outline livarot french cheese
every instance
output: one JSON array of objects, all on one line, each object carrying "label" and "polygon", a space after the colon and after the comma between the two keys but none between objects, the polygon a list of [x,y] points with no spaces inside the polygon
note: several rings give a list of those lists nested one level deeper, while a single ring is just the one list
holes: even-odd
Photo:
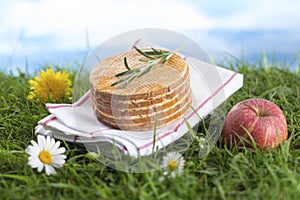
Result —
[{"label": "livarot french cheese", "polygon": [[[192,101],[190,85],[189,67],[186,63],[178,54],[174,53],[162,58],[156,55],[160,53],[164,55],[169,53],[159,49],[148,48],[137,51],[136,49],[129,50],[107,58],[99,62],[93,69],[90,74],[90,87],[92,96],[93,108],[96,116],[99,121],[111,127],[124,130],[151,130],[155,128],[161,128],[178,119],[185,115],[190,108]],[[146,58],[144,54],[140,52],[146,52]]]}]

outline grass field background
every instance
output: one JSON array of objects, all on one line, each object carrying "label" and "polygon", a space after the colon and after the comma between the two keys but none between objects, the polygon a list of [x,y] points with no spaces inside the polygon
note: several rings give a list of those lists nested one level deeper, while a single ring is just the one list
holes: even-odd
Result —
[{"label": "grass field background", "polygon": [[[34,133],[34,128],[39,120],[49,114],[41,102],[32,101],[25,99],[29,92],[28,80],[34,76],[20,72],[17,76],[9,73],[0,72],[0,192],[0,199],[299,199],[300,195],[300,86],[299,55],[296,55],[293,65],[297,64],[298,68],[291,70],[289,67],[290,63],[280,63],[275,60],[269,60],[265,57],[255,63],[248,63],[242,60],[236,60],[225,62],[218,65],[244,74],[244,86],[225,102],[228,112],[233,105],[242,100],[255,97],[267,99],[278,105],[283,111],[287,119],[289,136],[287,141],[271,152],[264,152],[252,150],[228,150],[219,142],[206,157],[200,159],[198,155],[200,150],[197,144],[193,143],[183,155],[186,162],[183,174],[178,177],[160,182],[159,178],[164,174],[162,170],[144,173],[128,173],[115,170],[105,166],[92,157],[84,149],[65,143],[67,160],[63,168],[57,170],[57,175],[49,177],[32,169],[27,163],[28,155],[23,151],[29,144],[31,140],[36,140]],[[71,71],[73,80],[77,67],[69,66],[61,66],[57,69],[65,69]]]}]

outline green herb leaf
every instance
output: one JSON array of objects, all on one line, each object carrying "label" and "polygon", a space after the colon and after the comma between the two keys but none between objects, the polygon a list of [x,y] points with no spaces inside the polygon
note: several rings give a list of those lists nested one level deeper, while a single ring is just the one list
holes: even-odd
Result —
[{"label": "green herb leaf", "polygon": [[139,71],[140,70],[127,70],[129,71],[124,71],[115,75],[117,77],[118,77],[131,74]]},{"label": "green herb leaf", "polygon": [[134,45],[134,49],[139,53],[145,57],[151,59],[155,59],[147,54],[149,53],[144,52],[135,46]]},{"label": "green herb leaf", "polygon": [[140,54],[146,58],[144,59],[139,59],[140,62],[144,62],[145,64],[139,67],[133,69],[129,67],[129,65],[125,56],[124,58],[124,62],[125,68],[128,70],[119,73],[114,76],[117,77],[124,77],[110,85],[115,86],[121,84],[122,84],[123,89],[125,87],[132,81],[136,78],[138,78],[150,72],[153,68],[157,66],[162,65],[174,55],[174,52],[158,50],[152,47],[150,51],[149,50],[143,51],[137,47],[135,46],[134,45],[134,49]]},{"label": "green herb leaf", "polygon": [[124,57],[124,63],[125,67],[129,70],[131,70],[128,64],[127,59],[128,58]]}]

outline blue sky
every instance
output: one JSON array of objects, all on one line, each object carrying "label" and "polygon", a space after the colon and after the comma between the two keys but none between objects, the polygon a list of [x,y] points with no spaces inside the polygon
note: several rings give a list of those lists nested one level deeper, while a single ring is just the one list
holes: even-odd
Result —
[{"label": "blue sky", "polygon": [[[300,1],[296,0],[242,0],[198,0],[175,0],[169,1],[163,0],[55,0],[0,0],[0,65],[15,65],[19,67],[25,58],[38,61],[36,57],[46,60],[50,54],[61,52],[69,54],[70,59],[77,59],[76,52],[87,50],[100,44],[111,37],[126,31],[143,28],[161,28],[176,31],[187,36],[204,47],[210,55],[217,57],[226,52],[239,57],[242,52],[249,57],[259,55],[263,51],[270,53],[276,52],[283,55],[293,56],[299,50],[300,42],[300,15],[299,11]],[[63,58],[49,57],[50,61],[63,60]]]}]

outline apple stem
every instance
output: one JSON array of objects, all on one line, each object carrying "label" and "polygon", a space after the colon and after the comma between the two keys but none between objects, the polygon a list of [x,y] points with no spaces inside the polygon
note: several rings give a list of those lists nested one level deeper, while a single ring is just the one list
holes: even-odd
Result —
[{"label": "apple stem", "polygon": [[256,114],[257,116],[264,117],[270,116],[270,113],[264,108],[256,108],[251,105],[248,104],[243,102],[242,104],[248,107],[253,110]]},{"label": "apple stem", "polygon": [[254,107],[246,103],[241,103],[244,105],[248,107],[253,110],[256,114],[258,116],[260,116],[260,114],[258,110],[259,109],[257,109]]}]

